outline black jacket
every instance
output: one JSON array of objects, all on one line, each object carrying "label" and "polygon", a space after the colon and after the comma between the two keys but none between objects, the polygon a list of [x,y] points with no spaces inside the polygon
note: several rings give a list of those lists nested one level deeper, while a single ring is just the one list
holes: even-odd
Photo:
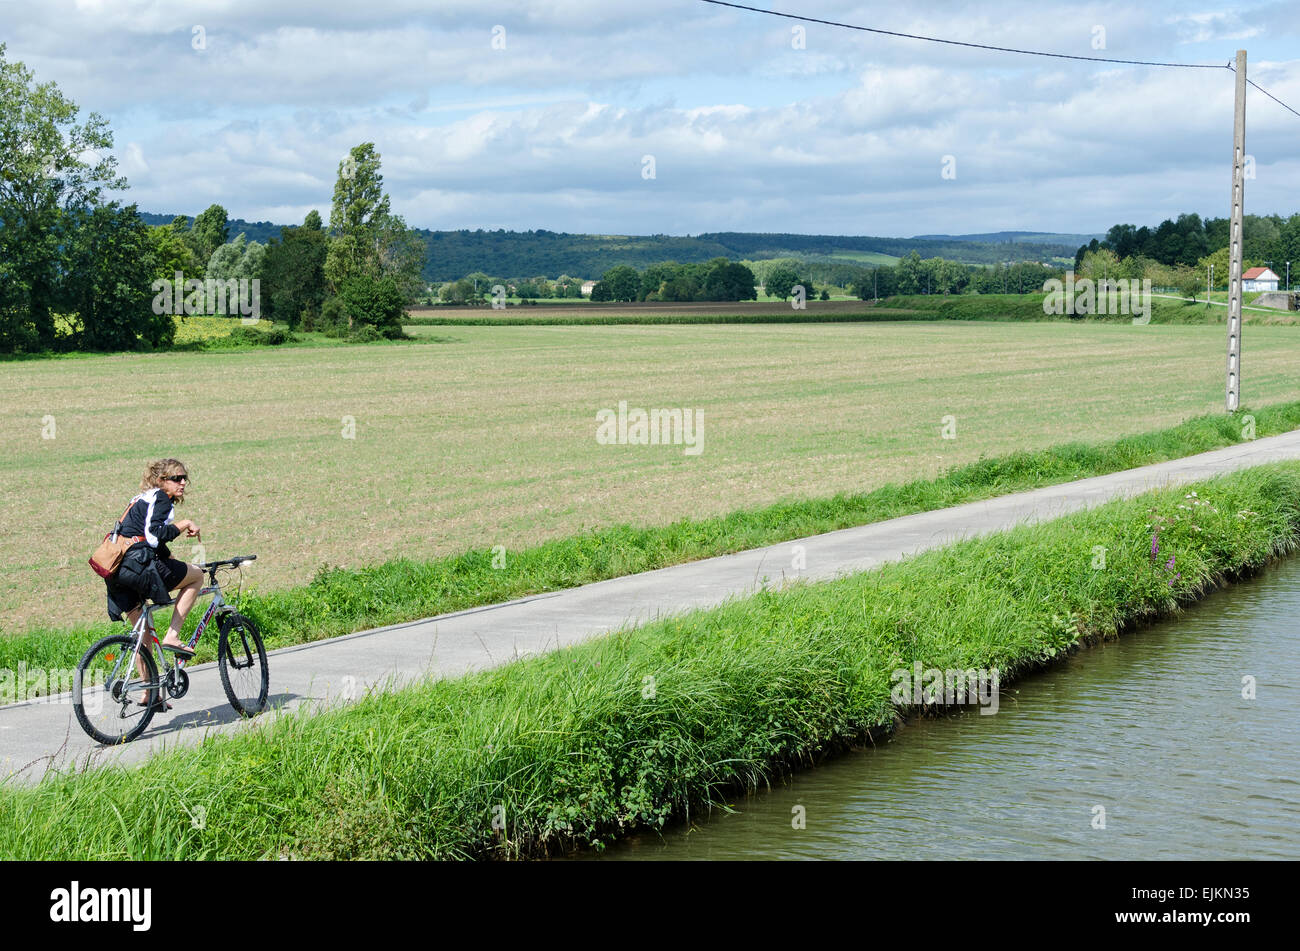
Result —
[{"label": "black jacket", "polygon": [[159,557],[170,558],[171,554],[167,544],[179,535],[180,531],[172,522],[174,506],[171,498],[160,488],[151,488],[137,495],[121,523],[121,535],[128,537],[143,537],[147,545],[156,551]]},{"label": "black jacket", "polygon": [[172,523],[173,505],[171,498],[159,487],[141,492],[132,502],[120,525],[120,534],[128,538],[139,537],[145,539],[131,546],[124,555],[118,571],[112,579],[106,579],[108,613],[111,620],[119,621],[126,612],[140,605],[142,597],[162,606],[173,603],[159,569],[157,559],[172,557],[166,544],[180,535],[180,530]]}]

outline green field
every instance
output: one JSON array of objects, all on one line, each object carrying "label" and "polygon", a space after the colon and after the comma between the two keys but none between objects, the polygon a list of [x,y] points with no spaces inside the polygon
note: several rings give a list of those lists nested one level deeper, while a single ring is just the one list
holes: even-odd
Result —
[{"label": "green field", "polygon": [[882,266],[886,267],[896,264],[901,258],[880,252],[860,251],[836,251],[827,256],[832,258],[851,261],[862,264]]},{"label": "green field", "polygon": [[[203,526],[207,558],[257,552],[249,579],[263,591],[308,582],[323,563],[356,567],[401,556],[418,560],[501,544],[509,551],[590,528],[623,523],[654,524],[927,477],[986,455],[1157,429],[1222,407],[1224,344],[1222,327],[943,322],[874,324],[416,328],[441,342],[172,354],[128,354],[7,363],[0,391],[9,409],[0,432],[0,478],[8,529],[3,540],[0,621],[9,632],[103,620],[103,587],[84,562],[136,486],[146,460],[172,454],[187,462],[195,478],[183,513]],[[602,445],[596,441],[596,412],[622,400],[643,408],[692,408],[703,413],[703,451],[688,457],[681,446]],[[1243,399],[1255,406],[1299,398],[1300,337],[1290,328],[1264,326],[1245,336]],[[943,416],[955,417],[956,439],[940,439]],[[190,559],[193,549],[181,542],[174,553]],[[345,438],[346,416],[355,424],[355,438]]]}]

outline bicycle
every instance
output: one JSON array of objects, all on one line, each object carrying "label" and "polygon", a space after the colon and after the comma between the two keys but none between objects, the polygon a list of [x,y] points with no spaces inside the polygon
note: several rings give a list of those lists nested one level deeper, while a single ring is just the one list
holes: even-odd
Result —
[{"label": "bicycle", "polygon": [[[172,660],[169,652],[162,649],[151,616],[161,605],[146,603],[129,634],[110,635],[91,645],[77,666],[73,685],[73,706],[76,718],[87,734],[104,746],[131,742],[146,729],[155,713],[166,708],[167,699],[182,699],[190,689],[185,659]],[[256,554],[200,564],[200,569],[208,573],[209,586],[200,589],[199,596],[213,594],[212,602],[185,646],[192,651],[215,616],[219,632],[217,655],[221,683],[231,706],[243,717],[251,717],[265,710],[269,688],[269,673],[263,640],[254,622],[236,610],[242,587],[242,570],[234,604],[226,601],[216,574],[221,569],[234,569],[257,558]]]}]

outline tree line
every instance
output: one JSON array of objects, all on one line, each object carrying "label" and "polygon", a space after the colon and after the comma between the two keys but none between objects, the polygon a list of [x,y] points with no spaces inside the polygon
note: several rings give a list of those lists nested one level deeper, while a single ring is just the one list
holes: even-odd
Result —
[{"label": "tree line", "polygon": [[[424,241],[390,208],[374,143],[360,143],[340,162],[327,228],[316,210],[263,245],[240,234],[231,240],[227,211],[213,204],[192,221],[180,216],[167,225],[147,225],[136,207],[108,197],[128,187],[111,153],[114,138],[106,120],[94,112],[78,123],[78,109],[53,82],[38,83],[24,63],[8,61],[0,46],[0,353],[166,348],[174,341],[176,319],[216,311],[229,315],[270,317],[289,326],[368,338],[401,336],[403,308],[423,292]],[[240,308],[232,310],[229,294],[239,294]]]},{"label": "tree line", "polygon": [[[1075,256],[1075,270],[1083,276],[1134,278],[1151,277],[1153,284],[1181,288],[1189,297],[1205,287],[1209,266],[1214,265],[1215,287],[1226,286],[1229,262],[1229,220],[1225,218],[1202,218],[1193,212],[1162,221],[1156,228],[1117,224],[1111,227],[1104,238],[1079,247]],[[1300,267],[1300,212],[1286,217],[1279,215],[1244,215],[1243,220],[1243,267],[1268,266],[1285,279],[1285,263],[1289,261]]]},{"label": "tree line", "polygon": [[[916,250],[892,265],[870,266],[807,261],[797,258],[734,261],[721,257],[699,263],[657,262],[642,269],[620,264],[606,270],[590,291],[592,302],[714,301],[733,302],[766,298],[788,300],[801,293],[805,300],[830,298],[832,292],[853,294],[865,300],[902,294],[1021,293],[1040,291],[1046,279],[1063,277],[1063,269],[1034,262],[1005,262],[989,268],[938,258],[922,259]],[[476,272],[442,285],[437,296],[445,304],[487,304],[495,286],[520,299],[581,297],[581,281],[565,275],[552,284],[545,278],[510,279],[492,277],[482,272]]]},{"label": "tree line", "polygon": [[1000,262],[991,266],[968,265],[942,258],[923,259],[915,250],[890,266],[864,268],[852,285],[852,292],[862,300],[898,295],[933,294],[1017,294],[1041,291],[1046,280],[1063,276],[1063,268],[1032,261]]}]

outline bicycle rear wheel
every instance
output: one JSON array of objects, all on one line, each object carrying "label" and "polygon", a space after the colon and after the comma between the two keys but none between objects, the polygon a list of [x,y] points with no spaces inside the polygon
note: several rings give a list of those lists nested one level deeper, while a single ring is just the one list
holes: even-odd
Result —
[{"label": "bicycle rear wheel", "polygon": [[218,646],[218,659],[221,682],[232,707],[243,716],[251,717],[265,710],[269,688],[269,672],[266,654],[259,631],[252,620],[236,612],[231,612],[219,620],[220,636]]},{"label": "bicycle rear wheel", "polygon": [[[144,731],[153,717],[160,693],[156,664],[150,652],[141,650],[137,662],[145,669],[142,677],[137,663],[133,662],[135,638],[127,635],[110,635],[90,646],[78,665],[73,684],[73,707],[76,718],[86,733],[101,744],[114,745],[131,741]],[[140,697],[147,697],[147,706],[137,704]]]}]

